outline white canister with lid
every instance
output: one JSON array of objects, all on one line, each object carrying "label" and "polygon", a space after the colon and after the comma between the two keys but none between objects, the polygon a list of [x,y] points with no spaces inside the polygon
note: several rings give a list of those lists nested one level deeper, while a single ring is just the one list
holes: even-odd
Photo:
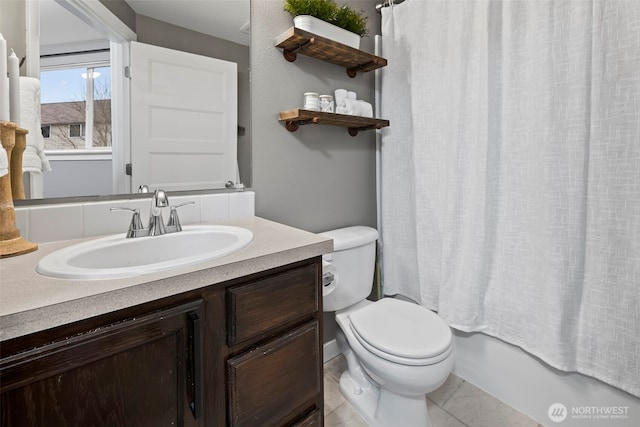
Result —
[{"label": "white canister with lid", "polygon": [[334,111],[334,105],[333,96],[331,95],[321,95],[319,96],[320,102],[320,111],[324,112],[333,113]]},{"label": "white canister with lid", "polygon": [[320,109],[320,105],[319,94],[316,92],[306,92],[308,93],[304,93],[304,100],[303,109],[308,110],[319,111]]}]

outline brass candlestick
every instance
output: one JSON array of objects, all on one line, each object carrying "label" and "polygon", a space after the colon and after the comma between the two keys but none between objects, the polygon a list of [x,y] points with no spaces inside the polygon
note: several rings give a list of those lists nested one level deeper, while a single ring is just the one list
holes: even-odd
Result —
[{"label": "brass candlestick", "polygon": [[10,122],[0,122],[0,134],[2,147],[6,151],[9,162],[9,173],[0,178],[0,258],[8,257],[28,253],[34,251],[39,247],[35,244],[27,241],[20,236],[15,224],[15,211],[13,203],[11,176],[16,173],[15,170],[18,169],[21,176],[22,168],[21,162],[22,152],[20,152],[20,165],[13,161],[12,156],[13,149],[16,145],[16,138],[17,124]]},{"label": "brass candlestick", "polygon": [[28,130],[17,127],[15,137],[15,145],[12,152],[10,160],[10,176],[12,192],[12,200],[25,200],[25,195],[23,181],[22,163],[23,159],[23,154],[26,148],[26,135],[28,134]]}]

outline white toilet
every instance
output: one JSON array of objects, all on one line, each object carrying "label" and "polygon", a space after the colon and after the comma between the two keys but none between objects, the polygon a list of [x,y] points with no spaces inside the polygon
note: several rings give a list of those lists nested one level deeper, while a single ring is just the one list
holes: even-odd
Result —
[{"label": "white toilet", "polygon": [[454,350],[451,330],[445,322],[433,312],[419,305],[394,298],[384,298],[375,302],[366,300],[372,286],[375,261],[375,244],[379,233],[371,227],[355,226],[319,233],[334,240],[334,252],[323,256],[323,311],[335,311],[339,328],[336,339],[349,367],[341,376],[340,387],[342,394],[360,413],[370,425],[378,427],[430,427],[425,395],[442,385],[451,371],[454,363]]}]

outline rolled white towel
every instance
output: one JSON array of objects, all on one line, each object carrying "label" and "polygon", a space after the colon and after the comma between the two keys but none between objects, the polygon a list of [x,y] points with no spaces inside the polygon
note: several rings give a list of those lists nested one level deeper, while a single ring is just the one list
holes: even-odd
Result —
[{"label": "rolled white towel", "polygon": [[362,111],[361,112],[361,116],[371,118],[373,117],[373,108],[372,104],[361,100],[360,103]]},{"label": "rolled white towel", "polygon": [[349,109],[347,103],[348,100],[345,99],[341,101],[343,102],[337,103],[336,104],[336,113],[341,114],[349,114]]},{"label": "rolled white towel", "polygon": [[347,90],[345,89],[336,89],[334,92],[334,99],[336,107],[342,104],[344,102],[343,101],[347,99]]},{"label": "rolled white towel", "polygon": [[340,114],[353,115],[358,115],[361,108],[358,101],[351,100],[346,98],[338,108],[336,112]]},{"label": "rolled white towel", "polygon": [[0,147],[0,177],[1,177],[8,174],[9,170],[9,163],[6,151],[5,152],[4,148]]},{"label": "rolled white towel", "polygon": [[22,166],[23,172],[42,173],[43,169],[43,165],[47,164],[46,165],[45,171],[50,171],[51,169],[48,161],[45,156],[43,152],[38,152],[36,147],[27,145],[23,154],[23,159]]},{"label": "rolled white towel", "polygon": [[41,173],[43,171],[50,171],[51,167],[44,153],[44,141],[41,130],[41,113],[40,104],[41,100],[40,83],[38,79],[30,77],[20,77],[21,113],[21,120],[20,127],[27,129],[28,133],[26,137],[27,146],[23,155],[23,172]]},{"label": "rolled white towel", "polygon": [[362,114],[362,108],[361,101],[348,99],[347,101],[351,106],[350,110],[351,110],[350,114],[357,116],[361,116]]}]

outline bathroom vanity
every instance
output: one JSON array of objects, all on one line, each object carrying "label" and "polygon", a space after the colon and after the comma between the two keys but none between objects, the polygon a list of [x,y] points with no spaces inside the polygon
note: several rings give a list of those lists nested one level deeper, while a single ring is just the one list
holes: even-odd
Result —
[{"label": "bathroom vanity", "polygon": [[78,241],[44,244],[33,254],[1,260],[0,320],[2,339],[0,350],[1,422],[3,426],[45,425],[176,426],[264,426],[273,425],[322,426],[323,412],[321,255],[332,251],[332,240],[255,217],[226,222],[252,230],[255,239],[247,248],[229,256],[183,269],[126,279],[87,281],[49,279],[34,272],[36,261],[50,252]]}]

